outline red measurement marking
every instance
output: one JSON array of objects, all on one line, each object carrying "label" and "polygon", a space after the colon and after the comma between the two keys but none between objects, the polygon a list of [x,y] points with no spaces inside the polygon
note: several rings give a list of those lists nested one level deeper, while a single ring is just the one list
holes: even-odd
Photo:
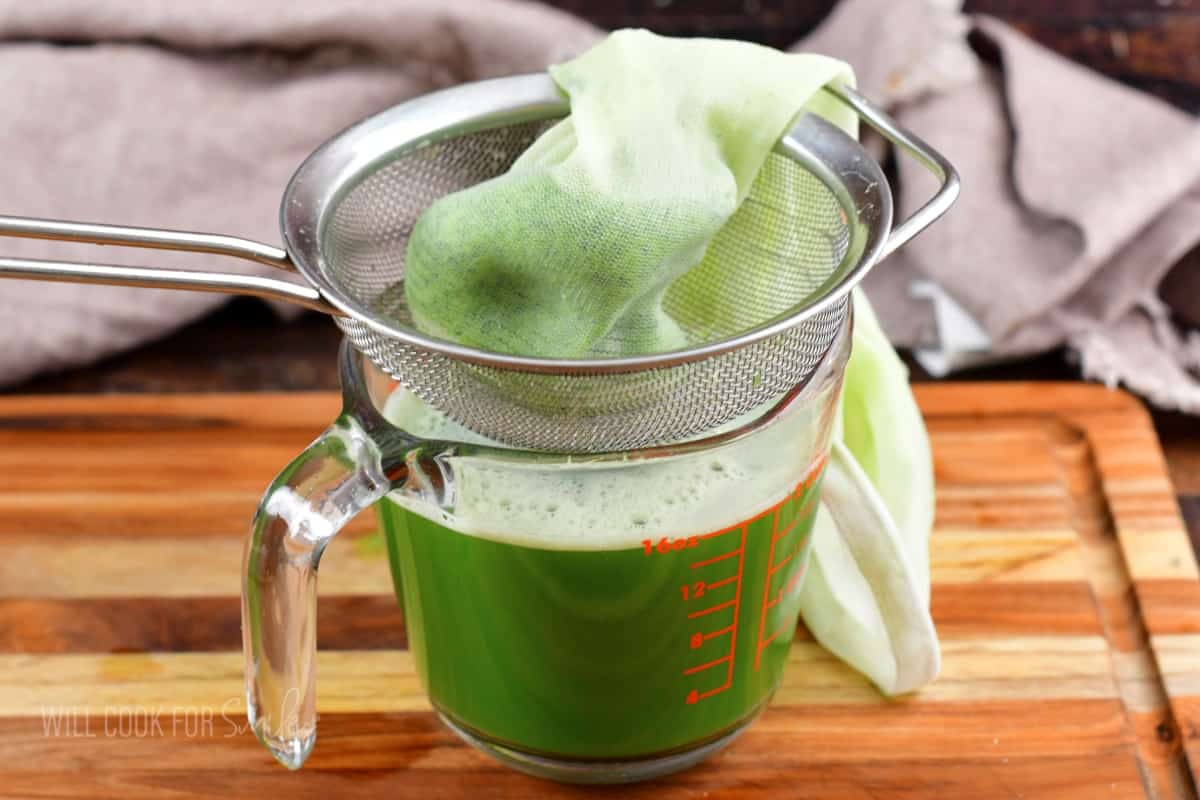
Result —
[{"label": "red measurement marking", "polygon": [[689,613],[687,618],[692,619],[712,613],[737,604],[737,599],[735,598],[724,603],[694,612]]},{"label": "red measurement marking", "polygon": [[[784,532],[778,531],[780,512],[786,502],[801,497],[804,492],[815,486],[824,463],[822,458],[809,472],[801,483],[782,501],[738,525],[701,535],[697,538],[702,541],[725,535],[736,530],[741,530],[740,544],[736,549],[692,564],[689,568],[698,569],[736,557],[739,565],[735,575],[705,584],[705,592],[730,584],[735,584],[733,599],[689,614],[688,618],[693,619],[733,607],[732,623],[727,627],[706,633],[694,633],[688,638],[691,648],[696,649],[709,639],[728,634],[730,639],[728,654],[712,661],[685,669],[684,676],[693,675],[718,666],[723,663],[727,664],[726,678],[722,684],[703,692],[691,688],[684,701],[690,705],[729,689],[732,685],[736,663],[738,629],[745,562],[745,548],[749,525],[770,514],[774,515],[767,565],[768,573],[764,588],[755,662],[755,670],[759,667],[763,647],[775,638],[780,631],[776,630],[764,641],[763,636],[767,609],[780,602],[785,591],[792,591],[797,579],[789,581],[788,590],[780,589],[768,606],[768,597],[771,577],[798,553],[803,539],[779,566],[774,565],[774,543],[792,532],[815,508],[816,497],[810,497]],[[683,591],[685,601],[696,593]]]},{"label": "red measurement marking", "polygon": [[694,666],[683,671],[683,675],[691,675],[708,669],[731,660],[732,653],[722,657],[706,663]]},{"label": "red measurement marking", "polygon": [[701,535],[697,538],[702,541],[716,537],[739,531],[744,527],[753,523],[777,510],[783,503],[795,496],[795,492],[775,505],[736,525]]},{"label": "red measurement marking", "polygon": [[[781,630],[779,627],[774,630],[764,639],[760,640],[759,652],[773,641]],[[756,654],[756,662],[758,661],[758,657]],[[757,662],[756,664],[756,670],[757,668]]]},{"label": "red measurement marking", "polygon": [[777,534],[773,534],[772,541],[775,541],[786,537],[791,534],[802,521],[807,517],[802,511],[796,515],[789,524],[787,528]]},{"label": "red measurement marking", "polygon": [[731,558],[743,555],[743,548],[735,550],[701,561],[690,564],[692,569],[697,569]]},{"label": "red measurement marking", "polygon": [[780,561],[769,568],[768,573],[768,579],[789,563],[792,558],[798,553],[799,549],[798,547],[790,552]]},{"label": "red measurement marking", "polygon": [[647,539],[641,542],[645,555],[650,556],[656,553],[661,554],[667,554],[698,546],[700,536],[673,538],[661,537],[656,544],[653,540]]},{"label": "red measurement marking", "polygon": [[738,580],[738,575],[734,575],[727,578],[707,584],[707,590],[710,591]]},{"label": "red measurement marking", "polygon": [[[784,632],[787,627],[786,623],[780,625],[774,630],[763,640],[760,633],[760,640],[756,657],[756,668],[761,656],[761,651],[773,641],[776,639],[779,634]],[[790,594],[799,584],[800,580],[804,573],[804,569],[798,569],[789,581],[787,587],[776,596],[776,603],[782,594]],[[762,617],[765,618],[765,611]]]},{"label": "red measurement marking", "polygon": [[[730,659],[727,677],[724,688],[731,686],[734,673],[734,662],[733,658],[736,651],[737,628],[740,608],[740,601],[734,608],[730,647]],[[740,599],[744,566],[744,558],[739,561],[737,576],[737,595]],[[738,550],[744,553],[745,544],[749,522],[742,525],[741,543]]]},{"label": "red measurement marking", "polygon": [[[758,633],[754,668],[757,672],[761,658],[763,630],[765,625],[767,596],[770,584],[770,573],[768,569],[768,575],[764,582],[762,606]],[[774,547],[778,537],[777,534],[779,518],[779,512],[783,504],[776,510],[772,525],[772,532],[768,557],[768,568],[770,567],[774,557]]]},{"label": "red measurement marking", "polygon": [[808,518],[814,511],[816,506],[819,501],[819,495],[813,493],[804,503],[799,511],[797,518],[797,521],[802,521]]},{"label": "red measurement marking", "polygon": [[702,635],[702,640],[707,640],[730,632],[734,630],[734,626],[730,625],[725,628],[707,633]]},{"label": "red measurement marking", "polygon": [[775,563],[770,567],[769,574],[773,574],[784,566],[794,557],[800,553],[807,540],[807,535],[799,538],[794,545],[783,559]]},{"label": "red measurement marking", "polygon": [[705,615],[729,607],[733,608],[732,622],[724,628],[702,635],[702,641],[729,633],[729,649],[726,655],[712,661],[686,669],[683,673],[686,677],[727,663],[726,677],[723,683],[704,692],[692,689],[686,697],[686,704],[693,704],[730,688],[733,681],[737,648],[737,633],[740,611],[740,602],[745,559],[744,555],[749,521],[741,525],[740,543],[737,549],[718,557],[691,565],[694,568],[735,556],[739,556],[737,573],[733,576],[714,583],[710,587],[731,583],[735,584],[733,599],[721,604],[689,614],[689,619]]},{"label": "red measurement marking", "polygon": [[697,649],[702,646],[705,641],[717,637],[730,633],[733,629],[732,625],[722,629],[705,633],[695,632],[689,638],[689,644],[692,649]]},{"label": "red measurement marking", "polygon": [[728,683],[709,690],[699,694],[695,689],[691,690],[688,695],[686,701],[689,704],[694,704],[701,700],[719,693],[729,688]]},{"label": "red measurement marking", "polygon": [[[816,500],[815,496],[809,498],[799,510],[785,530],[777,534],[773,535],[773,540],[782,539],[791,534],[796,528],[800,524],[808,520],[814,510]],[[792,497],[798,496],[803,490],[798,490]]]},{"label": "red measurement marking", "polygon": [[785,588],[779,590],[772,601],[767,603],[760,618],[760,639],[757,647],[756,658],[756,670],[760,661],[762,650],[777,638],[787,627],[786,623],[780,625],[763,639],[761,632],[766,616],[766,610],[779,603],[784,594],[791,594],[799,584],[804,572],[803,566],[795,572],[788,582]]},{"label": "red measurement marking", "polygon": [[789,594],[795,590],[804,574],[805,570],[803,566],[792,576],[785,591]]},{"label": "red measurement marking", "polygon": [[697,536],[698,540],[703,541],[727,534],[738,530],[740,526],[735,526],[715,531]]},{"label": "red measurement marking", "polygon": [[787,528],[780,532],[773,532],[772,537],[772,545],[776,541],[785,537],[791,533],[794,529],[799,520],[798,518],[794,518]]},{"label": "red measurement marking", "polygon": [[[797,526],[809,519],[815,509],[817,498],[815,494],[807,498],[783,532],[778,529],[782,504],[776,509],[767,561],[767,573],[764,585],[754,669],[760,669],[762,651],[782,632],[785,626],[780,626],[764,637],[766,618],[769,610],[780,603],[784,595],[793,592],[798,585],[803,570],[799,568],[789,580],[786,587],[778,589],[774,596],[770,595],[771,581],[774,575],[784,568],[801,550],[807,537],[801,537],[781,560],[775,562],[775,543],[791,534]],[[825,462],[823,457],[790,495],[789,499],[799,498],[814,487],[819,479]]]}]

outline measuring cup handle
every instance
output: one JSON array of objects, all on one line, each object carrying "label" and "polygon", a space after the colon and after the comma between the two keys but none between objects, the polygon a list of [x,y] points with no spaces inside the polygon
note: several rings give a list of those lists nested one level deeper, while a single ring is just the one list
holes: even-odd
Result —
[{"label": "measuring cup handle", "polygon": [[884,503],[846,445],[836,441],[832,446],[822,486],[822,502],[830,513],[841,537],[872,592],[884,626],[895,662],[894,684],[886,688],[889,694],[899,694],[913,690],[933,679],[940,669],[940,653],[937,637],[926,602],[927,593],[918,583],[895,524]]},{"label": "measuring cup handle", "polygon": [[354,418],[344,414],[282,471],[264,494],[255,516],[245,550],[242,601],[242,623],[248,717],[255,734],[279,762],[292,769],[299,768],[310,754],[316,738],[315,681],[317,568],[324,549],[344,525],[390,490],[390,482],[384,470],[379,449]]},{"label": "measuring cup handle", "polygon": [[957,171],[943,155],[855,90],[843,84],[833,83],[826,88],[856,112],[858,116],[894,145],[911,155],[939,180],[940,185],[933,197],[900,224],[893,227],[880,252],[879,260],[886,258],[942,216],[954,203],[960,192],[960,181]]}]

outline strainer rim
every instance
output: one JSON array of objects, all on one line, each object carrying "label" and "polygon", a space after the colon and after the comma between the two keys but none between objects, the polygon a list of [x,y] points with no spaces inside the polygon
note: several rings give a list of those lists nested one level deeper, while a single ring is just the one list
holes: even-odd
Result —
[{"label": "strainer rim", "polygon": [[[857,249],[853,245],[827,282],[836,281],[827,291],[754,328],[723,339],[677,350],[637,355],[579,358],[552,358],[502,353],[448,341],[382,320],[330,280],[321,243],[325,228],[339,201],[372,169],[393,161],[403,153],[466,133],[562,116],[569,112],[568,102],[548,74],[538,73],[466,83],[417,97],[373,115],[333,136],[303,161],[287,184],[281,201],[280,224],[285,247],[297,269],[333,307],[382,336],[458,361],[518,372],[570,375],[631,373],[667,368],[720,356],[785,333],[843,301],[879,259],[893,223],[892,189],[878,164],[854,138],[815,114],[803,113],[776,145],[776,150],[806,166],[836,196],[844,211],[851,200],[855,215],[868,215],[865,239],[854,263],[846,265]],[[855,199],[829,165],[814,155],[808,142],[818,142],[837,157],[845,176],[857,181]]]}]

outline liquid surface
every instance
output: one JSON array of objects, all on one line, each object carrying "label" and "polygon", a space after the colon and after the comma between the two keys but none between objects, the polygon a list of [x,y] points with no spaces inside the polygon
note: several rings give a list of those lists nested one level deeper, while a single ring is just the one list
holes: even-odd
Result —
[{"label": "liquid surface", "polygon": [[[392,501],[425,516],[434,516],[442,526],[477,537],[536,547],[591,550],[631,549],[647,538],[687,536],[734,525],[785,499],[808,472],[813,461],[826,449],[833,408],[829,390],[790,410],[781,420],[741,440],[700,454],[644,460],[607,460],[593,462],[583,458],[557,463],[506,461],[492,457],[456,456],[443,462],[454,488],[451,507],[435,509],[421,499],[393,492]],[[393,394],[384,412],[390,421],[422,438],[496,445],[451,421],[402,389]]]}]

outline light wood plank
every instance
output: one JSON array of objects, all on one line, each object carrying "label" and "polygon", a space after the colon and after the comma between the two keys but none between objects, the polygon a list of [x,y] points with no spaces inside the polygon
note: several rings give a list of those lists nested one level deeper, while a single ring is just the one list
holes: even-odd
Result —
[{"label": "light wood plank", "polygon": [[[14,542],[6,547],[5,558],[0,559],[0,597],[122,597],[134,592],[145,597],[230,596],[239,593],[243,544],[240,537],[178,538],[177,537],[97,538]],[[385,552],[376,535],[360,530],[371,523],[370,515],[363,515],[357,531],[347,531],[332,544],[322,562],[320,583],[321,593],[349,595],[373,595],[391,593],[392,585]]]},{"label": "light wood plank", "polygon": [[[103,713],[104,708],[131,705],[153,708],[210,709],[242,709],[243,667],[240,653],[142,654],[0,654],[0,716],[38,716],[46,707]],[[921,703],[965,700],[1104,699],[1117,697],[1104,639],[1096,636],[1030,637],[943,641],[943,671],[938,680],[919,693]],[[411,655],[405,650],[320,652],[318,666],[322,685],[318,701],[319,710],[335,713],[412,711],[428,708],[415,676]],[[881,698],[868,682],[814,642],[793,642],[788,669],[774,702],[789,706],[878,705]]]}]

